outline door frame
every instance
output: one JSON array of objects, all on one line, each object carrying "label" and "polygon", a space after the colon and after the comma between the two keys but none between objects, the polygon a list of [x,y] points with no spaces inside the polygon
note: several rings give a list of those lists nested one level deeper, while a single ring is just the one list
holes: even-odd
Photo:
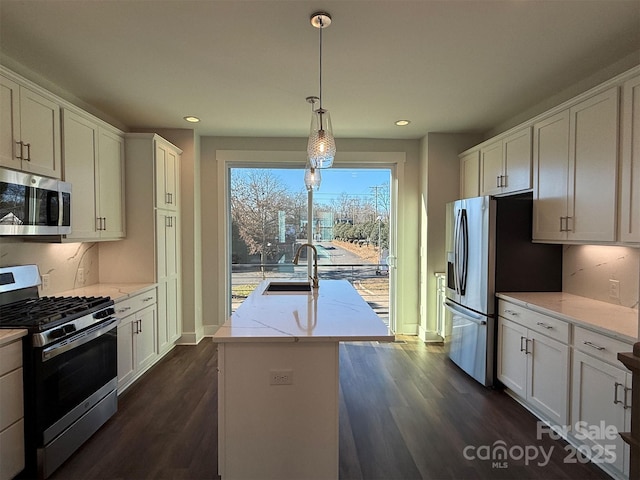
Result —
[{"label": "door frame", "polygon": [[[304,170],[306,163],[306,151],[223,150],[216,150],[218,205],[217,217],[224,220],[218,229],[217,255],[219,260],[218,277],[219,285],[225,286],[218,291],[218,316],[221,325],[231,314],[231,226],[229,196],[231,168],[299,168]],[[339,168],[367,169],[388,168],[391,172],[390,186],[391,202],[389,242],[389,325],[392,332],[402,331],[401,321],[398,320],[397,290],[398,280],[397,270],[398,260],[398,215],[400,199],[399,193],[404,181],[404,165],[406,157],[405,152],[340,152],[339,159],[334,160],[334,167]],[[301,187],[303,182],[301,177]]]}]

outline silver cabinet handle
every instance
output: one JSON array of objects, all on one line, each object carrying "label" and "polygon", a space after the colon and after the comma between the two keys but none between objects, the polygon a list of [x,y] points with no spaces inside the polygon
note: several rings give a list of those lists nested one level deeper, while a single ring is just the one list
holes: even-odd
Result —
[{"label": "silver cabinet handle", "polygon": [[173,194],[171,193],[166,193],[165,196],[165,202],[168,204],[172,204],[173,202]]},{"label": "silver cabinet handle", "polygon": [[519,312],[518,312],[512,310],[506,309],[505,308],[504,313],[508,314],[512,316],[519,316]]},{"label": "silver cabinet handle", "polygon": [[631,404],[627,402],[627,393],[632,391],[632,388],[624,387],[624,403],[623,407],[624,409],[628,409],[631,408]]},{"label": "silver cabinet handle", "polygon": [[521,336],[520,339],[520,351],[526,353],[526,342],[524,348],[523,345],[523,340],[526,341],[526,337]]},{"label": "silver cabinet handle", "polygon": [[139,333],[142,333],[143,329],[142,328],[142,320],[138,320],[139,326]]},{"label": "silver cabinet handle", "polygon": [[102,217],[103,219],[103,230],[107,231],[107,221],[106,217]]},{"label": "silver cabinet handle", "polygon": [[589,341],[583,341],[583,344],[600,351],[605,350],[605,347],[595,344]]},{"label": "silver cabinet handle", "polygon": [[21,141],[15,141],[16,147],[16,158],[22,160],[23,158],[23,142]]},{"label": "silver cabinet handle", "polygon": [[567,231],[565,227],[563,225],[563,220],[566,220],[567,217],[560,216],[560,232],[562,232]]},{"label": "silver cabinet handle", "polygon": [[551,326],[543,322],[537,322],[537,325],[542,327],[546,329],[553,329],[553,326]]},{"label": "silver cabinet handle", "polygon": [[498,175],[496,178],[497,182],[496,180],[496,187],[499,188],[501,187],[501,175]]},{"label": "silver cabinet handle", "polygon": [[616,404],[623,404],[623,402],[618,399],[618,387],[621,386],[625,387],[624,386],[622,383],[614,382],[614,399],[613,403]]},{"label": "silver cabinet handle", "polygon": [[152,300],[155,298],[153,297],[147,297],[141,300],[144,302],[147,302]]},{"label": "silver cabinet handle", "polygon": [[24,160],[29,161],[31,161],[30,152],[30,143],[25,143],[24,146],[26,147],[27,151],[27,155],[24,159]]},{"label": "silver cabinet handle", "polygon": [[121,308],[116,312],[121,313],[123,313],[131,309],[131,307],[129,306]]},{"label": "silver cabinet handle", "polygon": [[505,186],[506,188],[507,184],[506,180],[507,176],[506,175],[502,175],[501,178],[501,184],[500,186],[504,188]]},{"label": "silver cabinet handle", "polygon": [[566,231],[573,231],[573,227],[570,227],[569,225],[569,221],[570,219],[573,223],[573,217],[569,216],[568,216],[564,218],[566,218]]}]

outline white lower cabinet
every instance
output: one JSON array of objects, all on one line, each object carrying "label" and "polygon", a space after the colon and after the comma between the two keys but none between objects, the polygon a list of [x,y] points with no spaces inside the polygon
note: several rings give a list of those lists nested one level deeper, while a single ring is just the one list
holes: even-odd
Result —
[{"label": "white lower cabinet", "polygon": [[159,359],[158,340],[158,320],[156,298],[156,291],[154,289],[136,295],[116,304],[116,314],[120,316],[121,320],[118,330],[118,393],[122,392]]},{"label": "white lower cabinet", "polygon": [[609,473],[618,478],[628,478],[629,448],[617,433],[631,431],[631,374],[618,363],[610,361],[617,356],[618,351],[631,351],[631,346],[597,333],[588,331],[579,327],[575,327],[572,372],[571,438],[586,447],[582,450],[591,456],[593,461],[599,464]]},{"label": "white lower cabinet", "polygon": [[566,425],[568,417],[569,346],[530,329],[524,326],[501,317],[498,320],[498,356],[497,377],[501,382],[553,424]]},{"label": "white lower cabinet", "polygon": [[12,478],[24,469],[25,464],[24,445],[23,375],[22,364],[22,338],[18,339],[0,347],[0,480],[7,480]]}]

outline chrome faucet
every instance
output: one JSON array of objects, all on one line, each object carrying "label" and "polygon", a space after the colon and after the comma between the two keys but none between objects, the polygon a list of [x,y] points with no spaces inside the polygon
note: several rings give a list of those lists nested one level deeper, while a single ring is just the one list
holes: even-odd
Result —
[{"label": "chrome faucet", "polygon": [[318,289],[319,285],[318,272],[318,256],[316,247],[313,245],[308,243],[304,243],[299,246],[294,256],[293,263],[294,265],[298,265],[299,258],[301,250],[305,247],[309,247],[313,250],[314,254],[314,272],[312,277],[308,277],[312,280],[312,288]]}]

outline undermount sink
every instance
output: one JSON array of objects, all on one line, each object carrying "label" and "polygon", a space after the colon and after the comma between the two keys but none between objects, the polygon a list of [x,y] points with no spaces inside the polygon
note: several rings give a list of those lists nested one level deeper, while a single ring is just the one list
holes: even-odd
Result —
[{"label": "undermount sink", "polygon": [[263,293],[306,293],[311,291],[311,286],[309,283],[295,282],[271,282],[267,287]]}]

